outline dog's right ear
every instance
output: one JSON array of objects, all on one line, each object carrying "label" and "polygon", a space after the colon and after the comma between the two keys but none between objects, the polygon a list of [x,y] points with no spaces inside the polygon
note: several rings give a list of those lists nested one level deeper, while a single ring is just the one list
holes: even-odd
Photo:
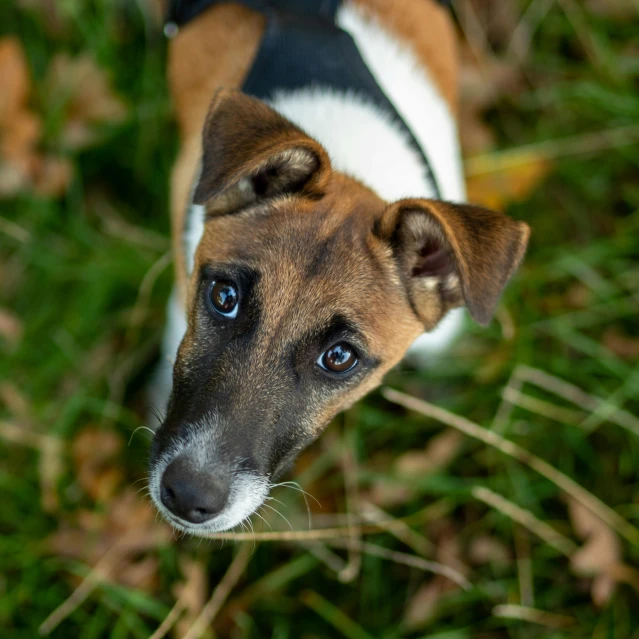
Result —
[{"label": "dog's right ear", "polygon": [[211,214],[231,212],[261,198],[287,194],[298,194],[321,198],[330,176],[330,161],[323,147],[297,127],[264,103],[240,92],[220,89],[214,98],[204,125],[202,144],[203,152],[200,178],[195,190],[193,200],[197,204],[207,204],[207,212]]}]

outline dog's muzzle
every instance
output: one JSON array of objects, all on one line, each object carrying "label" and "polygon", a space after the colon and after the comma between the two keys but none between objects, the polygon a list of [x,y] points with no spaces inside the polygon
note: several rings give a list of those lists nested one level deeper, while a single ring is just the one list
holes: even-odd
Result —
[{"label": "dog's muzzle", "polygon": [[208,419],[187,429],[185,436],[168,439],[161,448],[153,449],[149,477],[150,495],[156,507],[163,517],[177,529],[196,535],[228,530],[238,525],[262,506],[267,499],[270,485],[269,478],[255,469],[248,458],[225,452],[214,433],[219,434],[220,427],[216,420]]}]

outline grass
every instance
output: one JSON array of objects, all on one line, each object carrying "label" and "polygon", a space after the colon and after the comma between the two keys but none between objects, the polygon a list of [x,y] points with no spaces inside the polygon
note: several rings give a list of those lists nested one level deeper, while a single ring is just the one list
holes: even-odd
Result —
[{"label": "grass", "polygon": [[[639,566],[639,543],[615,533],[611,518],[598,526],[604,549],[590,554],[600,574],[608,551],[630,570],[609,595],[592,598],[592,576],[572,569],[585,545],[564,490],[530,466],[526,453],[541,459],[607,505],[634,530],[639,526],[639,435],[629,414],[639,411],[639,263],[639,144],[604,132],[639,122],[639,66],[636,61],[636,19],[583,11],[580,4],[565,0],[552,5],[534,34],[522,64],[523,86],[501,95],[485,116],[502,150],[601,131],[598,151],[558,155],[548,175],[526,196],[508,204],[508,213],[531,224],[534,234],[525,264],[508,289],[497,320],[486,330],[472,327],[443,361],[422,374],[406,367],[391,373],[386,383],[501,435],[524,449],[524,460],[513,458],[479,440],[463,436],[445,462],[412,478],[400,473],[396,461],[409,451],[421,451],[447,428],[441,420],[399,407],[377,392],[337,419],[323,438],[299,459],[294,478],[323,504],[321,510],[310,500],[314,527],[344,525],[329,514],[350,512],[359,522],[356,504],[371,501],[406,524],[365,538],[386,552],[361,554],[361,570],[350,583],[339,580],[347,563],[357,568],[358,552],[330,542],[257,541],[242,574],[235,575],[215,623],[215,636],[288,638],[345,637],[468,639],[639,638],[639,599],[633,567]],[[171,276],[168,260],[168,176],[177,141],[164,79],[164,43],[134,3],[59,3],[60,27],[36,8],[21,9],[11,0],[0,5],[0,33],[17,35],[25,48],[33,79],[32,107],[44,116],[43,147],[71,158],[75,175],[62,198],[40,197],[28,191],[0,202],[0,305],[18,317],[24,328],[18,343],[1,342],[0,471],[0,625],[4,639],[34,638],[42,621],[69,596],[126,526],[113,514],[113,505],[145,472],[148,439],[133,430],[144,424],[143,391],[157,358]],[[238,548],[233,542],[161,539],[132,554],[50,633],[52,637],[149,637],[169,613],[191,559],[204,585],[189,601],[197,611],[223,578]],[[79,152],[61,148],[64,106],[46,88],[49,60],[60,51],[75,55],[90,53],[109,76],[128,107],[126,120],[101,128],[99,141]],[[93,470],[98,486],[92,494],[79,474],[87,464],[77,452],[78,438],[88,427],[124,442],[122,452]],[[461,568],[472,588],[453,588],[445,578],[397,560],[408,554]],[[301,494],[278,488],[279,508],[297,530],[308,528]],[[429,585],[434,603],[429,617],[410,626],[410,602]],[[135,507],[123,512],[145,536],[162,527],[137,516]],[[49,471],[59,503],[43,506],[41,494]],[[586,394],[570,399],[556,378],[569,382]],[[47,449],[48,435],[62,441],[60,457]],[[275,514],[269,521],[277,531],[288,528]],[[517,16],[531,3],[515,2]],[[517,404],[502,402],[504,388]]]}]

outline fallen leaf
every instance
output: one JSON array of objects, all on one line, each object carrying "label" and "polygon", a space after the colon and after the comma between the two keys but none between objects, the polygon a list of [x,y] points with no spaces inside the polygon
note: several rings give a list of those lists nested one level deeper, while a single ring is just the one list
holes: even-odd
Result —
[{"label": "fallen leaf", "polygon": [[570,307],[579,309],[586,308],[593,302],[593,291],[580,282],[575,282],[567,288],[565,295],[565,300]]},{"label": "fallen leaf", "polygon": [[5,381],[0,383],[0,399],[15,418],[23,422],[27,423],[31,420],[32,414],[30,405],[24,394],[11,382]]},{"label": "fallen leaf", "polygon": [[[446,595],[455,591],[459,590],[460,586],[442,575],[437,575],[420,586],[406,607],[403,620],[408,630],[417,630],[425,627],[436,613],[439,606]],[[461,546],[454,526],[450,520],[443,518],[431,526],[432,533],[429,537],[435,545],[435,558],[437,562],[451,568],[467,578],[469,570],[462,559]]]},{"label": "fallen leaf", "polygon": [[376,480],[371,483],[369,490],[361,490],[361,498],[383,509],[391,508],[405,504],[413,498],[414,492],[410,487],[397,483],[384,480]]},{"label": "fallen leaf", "polygon": [[0,122],[4,126],[8,126],[10,118],[23,108],[29,97],[30,89],[30,81],[27,63],[21,44],[17,38],[11,36],[0,39],[0,69],[2,70],[3,90],[0,94]]},{"label": "fallen leaf", "polygon": [[127,489],[109,501],[107,510],[102,512],[85,510],[77,511],[63,522],[59,530],[49,537],[48,544],[52,551],[60,555],[82,561],[91,566],[95,565],[114,545],[119,544],[118,556],[127,560],[122,566],[131,565],[137,557],[166,543],[171,537],[171,532],[168,526],[162,522],[156,522],[155,512],[150,504],[140,499],[133,490]]},{"label": "fallen leaf", "polygon": [[473,538],[468,549],[468,557],[475,565],[483,565],[487,564],[504,565],[510,563],[512,559],[511,554],[507,546],[497,539],[487,535],[480,535]]},{"label": "fallen leaf", "polygon": [[111,498],[114,494],[123,477],[123,471],[119,461],[119,455],[123,447],[122,439],[114,431],[92,427],[85,427],[75,438],[72,445],[72,454],[79,484],[90,498],[96,501],[105,501]]},{"label": "fallen leaf", "polygon": [[633,361],[639,359],[639,338],[630,336],[624,333],[619,329],[614,327],[610,327],[604,332],[602,341],[605,346],[619,357],[623,359]]},{"label": "fallen leaf", "polygon": [[57,554],[83,562],[91,568],[85,578],[70,577],[75,587],[71,595],[51,613],[40,625],[40,635],[47,635],[83,603],[99,583],[109,580],[125,585],[154,590],[159,586],[160,580],[157,574],[159,563],[157,555],[152,553],[168,542],[171,535],[168,526],[162,523],[156,523],[154,513],[149,504],[144,502],[131,490],[127,490],[110,501],[110,509],[101,513],[84,511],[76,512],[61,525],[60,529],[48,538],[49,548]]},{"label": "fallen leaf", "polygon": [[23,324],[19,317],[11,311],[0,307],[0,335],[11,348],[14,348],[19,343],[23,333]]},{"label": "fallen leaf", "polygon": [[124,119],[127,111],[122,100],[114,91],[105,73],[87,53],[74,58],[65,53],[57,53],[52,60],[45,83],[49,95],[62,104],[63,118],[64,123],[60,137],[60,141],[63,147],[74,150],[81,150],[93,144],[98,138],[97,125],[118,123]]},{"label": "fallen leaf", "polygon": [[461,434],[451,429],[448,429],[430,439],[425,449],[416,451],[410,451],[399,456],[395,464],[397,474],[416,476],[433,473],[445,467],[455,458],[458,453],[464,438]]},{"label": "fallen leaf", "polygon": [[501,153],[488,154],[472,158],[473,170],[468,177],[467,182],[468,200],[490,208],[503,211],[508,203],[520,201],[526,198],[548,174],[552,164],[544,157],[529,151],[524,150],[520,152],[510,150],[506,161]]},{"label": "fallen leaf", "polygon": [[444,583],[447,580],[442,577],[435,577],[426,583],[422,584],[410,599],[404,612],[403,621],[407,629],[412,631],[425,627],[434,616],[442,598],[445,594]]},{"label": "fallen leaf", "polygon": [[154,591],[159,587],[160,581],[158,572],[160,565],[159,558],[152,556],[148,556],[137,561],[124,566],[118,574],[118,582],[126,586],[137,589],[148,591]]},{"label": "fallen leaf", "polygon": [[25,55],[19,40],[13,36],[0,39],[0,75],[3,85],[0,95],[0,195],[13,195],[25,187],[30,182],[30,171],[36,145],[40,137],[41,125],[39,118],[27,107],[30,94],[30,77]]},{"label": "fallen leaf", "polygon": [[569,516],[573,527],[577,535],[584,540],[584,544],[574,553],[570,559],[572,570],[579,575],[592,577],[591,596],[594,603],[599,606],[605,605],[610,599],[615,589],[616,581],[614,567],[621,565],[621,544],[617,535],[607,524],[576,500],[569,498],[568,503]]},{"label": "fallen leaf", "polygon": [[3,89],[0,93],[0,196],[11,196],[25,190],[32,189],[42,196],[57,197],[64,193],[71,179],[72,167],[68,159],[49,154],[43,154],[38,148],[42,131],[41,119],[29,108],[30,90],[30,77],[28,67],[21,43],[14,37],[0,38],[0,76],[3,80]]},{"label": "fallen leaf", "polygon": [[40,195],[47,197],[59,197],[65,193],[72,177],[73,172],[73,168],[69,159],[52,155],[40,155],[34,163],[32,170],[32,178],[35,191]]}]

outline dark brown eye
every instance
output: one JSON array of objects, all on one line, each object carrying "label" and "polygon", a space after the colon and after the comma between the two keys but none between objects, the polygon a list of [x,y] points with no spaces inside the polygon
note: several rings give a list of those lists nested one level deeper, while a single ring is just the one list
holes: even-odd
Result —
[{"label": "dark brown eye", "polygon": [[229,318],[237,317],[239,296],[236,286],[229,281],[219,280],[212,282],[209,289],[208,298],[209,303],[217,313]]},{"label": "dark brown eye", "polygon": [[349,344],[343,342],[335,345],[330,348],[323,353],[318,360],[318,364],[327,371],[338,373],[344,373],[350,370],[357,364],[358,360],[355,352]]}]

